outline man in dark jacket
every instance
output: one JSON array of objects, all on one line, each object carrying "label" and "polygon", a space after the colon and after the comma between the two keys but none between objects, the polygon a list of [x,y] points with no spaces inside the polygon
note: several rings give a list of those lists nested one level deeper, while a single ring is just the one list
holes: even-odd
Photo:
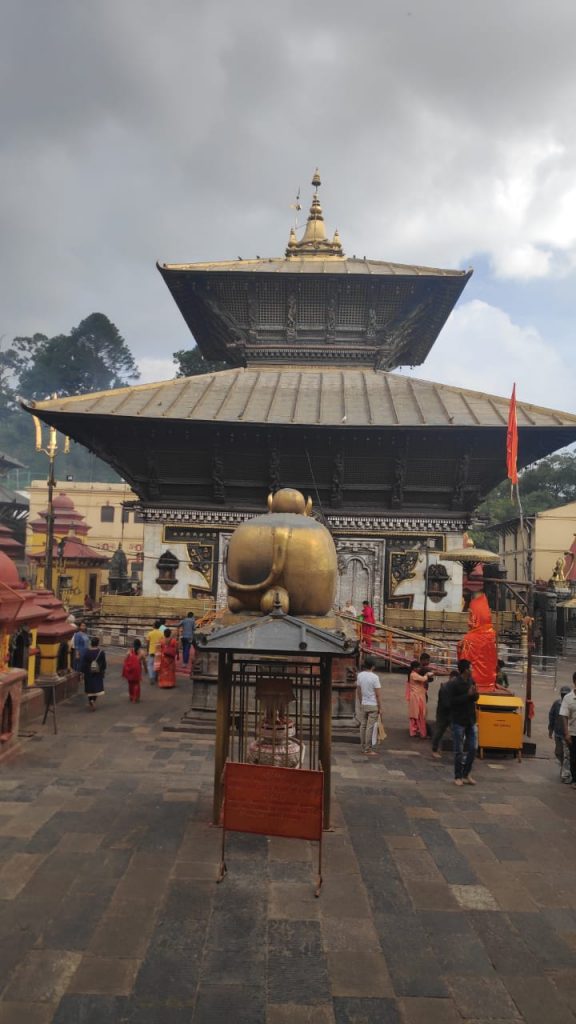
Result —
[{"label": "man in dark jacket", "polygon": [[[478,692],[471,675],[471,666],[469,660],[461,659],[458,663],[458,677],[447,685],[447,694],[451,715],[451,724],[454,748],[454,783],[459,786],[476,784],[470,773],[475,757],[477,745],[476,706]],[[463,751],[466,742],[466,752]]]},{"label": "man in dark jacket", "polygon": [[550,739],[554,738],[555,744],[555,755],[560,765],[560,773],[561,781],[565,784],[570,784],[573,782],[570,767],[570,752],[569,747],[564,738],[564,720],[559,714],[561,705],[564,697],[570,692],[570,687],[564,685],[560,690],[560,696],[552,704],[549,711],[549,718],[548,733]]},{"label": "man in dark jacket", "polygon": [[438,693],[435,725],[432,740],[432,756],[438,759],[441,758],[440,745],[444,734],[451,724],[452,717],[450,699],[450,686],[458,677],[458,673],[454,670],[450,672],[449,679],[440,684]]}]

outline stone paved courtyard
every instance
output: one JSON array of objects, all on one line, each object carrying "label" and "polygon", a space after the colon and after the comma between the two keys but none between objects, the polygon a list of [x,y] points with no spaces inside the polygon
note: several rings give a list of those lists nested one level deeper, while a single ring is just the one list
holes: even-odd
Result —
[{"label": "stone paved courtyard", "polygon": [[334,755],[334,831],[326,835],[323,892],[314,899],[314,846],[303,842],[245,835],[228,837],[228,877],[217,887],[220,832],[211,828],[212,742],[208,737],[162,731],[164,725],[176,725],[190,701],[186,685],[170,693],[145,686],[143,703],[130,706],[116,668],[107,682],[107,694],[96,714],[87,714],[81,695],[59,708],[59,735],[36,724],[13,759],[0,765],[0,1024],[213,1024],[436,1024],[512,1022],[562,1024],[576,1020],[576,889],[572,883],[576,831],[576,791],[560,785],[543,725],[553,690],[545,683],[538,695],[538,758],[518,764],[509,759],[478,764],[476,790],[453,787],[448,754],[440,764],[430,758],[429,742],[407,739],[401,678],[385,678],[388,739],[379,759],[362,759],[354,743],[337,743]]}]

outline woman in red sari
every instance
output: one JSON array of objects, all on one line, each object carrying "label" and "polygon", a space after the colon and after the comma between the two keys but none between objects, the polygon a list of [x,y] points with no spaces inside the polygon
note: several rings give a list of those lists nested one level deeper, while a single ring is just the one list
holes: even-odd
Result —
[{"label": "woman in red sari", "polygon": [[164,638],[160,645],[160,665],[158,675],[158,686],[161,688],[173,688],[176,684],[176,661],[178,650],[178,644],[176,638],[172,636],[172,631],[166,627],[164,634]]},{"label": "woman in red sari", "polygon": [[372,639],[375,632],[375,617],[374,610],[367,600],[363,602],[361,617],[362,624],[361,627],[361,638],[363,647],[369,650],[372,646]]}]

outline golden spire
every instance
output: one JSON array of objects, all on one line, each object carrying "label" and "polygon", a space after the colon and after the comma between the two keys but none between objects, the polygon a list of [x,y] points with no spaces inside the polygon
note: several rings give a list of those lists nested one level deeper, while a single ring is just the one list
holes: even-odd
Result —
[{"label": "golden spire", "polygon": [[315,257],[332,257],[343,258],[344,254],[337,230],[331,242],[327,239],[322,209],[318,195],[318,189],[321,184],[320,174],[317,167],[311,182],[315,189],[304,234],[301,240],[297,241],[294,229],[291,230],[288,246],[285,253],[288,258],[296,256]]}]

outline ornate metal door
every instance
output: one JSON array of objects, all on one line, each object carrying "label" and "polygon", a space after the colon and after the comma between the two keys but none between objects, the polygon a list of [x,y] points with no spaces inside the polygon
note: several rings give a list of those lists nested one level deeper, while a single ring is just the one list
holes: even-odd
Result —
[{"label": "ornate metal door", "polygon": [[374,609],[377,620],[382,620],[383,608],[383,588],[386,541],[382,539],[366,541],[337,540],[337,547],[339,570],[339,582],[336,603],[342,610],[350,599],[359,613],[364,600],[370,601]]}]

